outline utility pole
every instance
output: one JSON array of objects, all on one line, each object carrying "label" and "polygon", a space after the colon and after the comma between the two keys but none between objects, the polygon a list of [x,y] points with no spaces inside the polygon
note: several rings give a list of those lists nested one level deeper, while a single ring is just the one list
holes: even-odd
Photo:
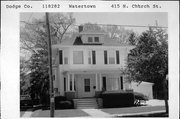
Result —
[{"label": "utility pole", "polygon": [[166,78],[163,79],[163,84],[164,96],[165,106],[166,110],[166,114],[170,113],[169,112],[168,98],[167,93],[168,92],[167,88],[168,86],[167,81],[168,77],[167,79],[167,75],[166,73]]},{"label": "utility pole", "polygon": [[49,67],[49,79],[50,85],[49,83],[50,87],[50,117],[54,117],[54,96],[53,85],[52,70],[52,55],[51,42],[51,38],[49,24],[49,15],[46,11],[46,23],[47,27],[48,39],[48,53]]}]

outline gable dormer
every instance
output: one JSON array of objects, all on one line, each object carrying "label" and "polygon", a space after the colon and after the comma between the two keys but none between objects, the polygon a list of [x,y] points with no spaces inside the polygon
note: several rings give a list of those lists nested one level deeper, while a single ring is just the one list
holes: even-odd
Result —
[{"label": "gable dormer", "polygon": [[77,43],[77,39],[79,43],[80,39],[82,43],[83,44],[78,44],[81,45],[102,45],[104,40],[104,32],[99,31],[95,29],[91,29],[85,28],[85,30],[83,26],[79,26],[79,36],[78,40],[77,37],[74,44],[75,45],[77,45],[76,41]]}]

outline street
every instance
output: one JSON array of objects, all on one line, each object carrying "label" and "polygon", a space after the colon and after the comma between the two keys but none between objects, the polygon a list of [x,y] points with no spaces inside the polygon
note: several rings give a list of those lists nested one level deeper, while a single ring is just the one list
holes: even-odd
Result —
[{"label": "street", "polygon": [[[112,117],[125,116],[140,115],[147,114],[164,113],[165,111],[165,106],[143,106],[139,107],[135,107],[117,108],[113,108],[95,109],[75,109],[59,110],[55,110],[55,117]],[[34,111],[31,111],[21,112],[21,117],[49,117],[50,115],[50,111],[48,110],[38,110]]]}]

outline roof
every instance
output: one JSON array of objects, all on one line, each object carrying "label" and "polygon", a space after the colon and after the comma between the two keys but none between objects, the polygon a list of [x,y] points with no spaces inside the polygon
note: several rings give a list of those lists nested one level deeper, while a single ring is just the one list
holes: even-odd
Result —
[{"label": "roof", "polygon": [[[105,37],[102,44],[104,46],[131,46],[129,45],[124,43],[120,43],[119,41],[111,39],[109,39],[106,37]],[[66,45],[70,46],[75,45],[79,45],[78,44],[74,44],[75,40],[77,40],[77,39],[79,36],[79,34],[76,34],[72,36],[72,38],[64,40],[63,40],[61,44],[58,45]],[[79,41],[77,42],[81,42],[80,39],[78,39]]]},{"label": "roof", "polygon": [[142,81],[140,84],[137,82],[132,82],[132,85],[153,85],[154,83]]},{"label": "roof", "polygon": [[93,35],[91,34],[97,35],[95,34],[100,35],[104,35],[106,33],[102,31],[92,30],[85,30],[81,32],[78,34],[83,34],[81,35],[86,34],[88,34]]}]

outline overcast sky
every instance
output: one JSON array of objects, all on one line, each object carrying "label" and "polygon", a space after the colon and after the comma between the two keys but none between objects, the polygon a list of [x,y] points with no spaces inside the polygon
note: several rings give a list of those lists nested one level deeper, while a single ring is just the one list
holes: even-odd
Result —
[{"label": "overcast sky", "polygon": [[[168,14],[164,12],[120,12],[112,13],[114,12],[105,13],[101,12],[103,13],[98,12],[94,13],[89,12],[87,13],[80,12],[80,13],[77,12],[73,14],[76,20],[76,24],[83,24],[88,22],[93,23],[102,24],[106,24],[123,25],[129,25],[146,26],[154,26],[156,23],[157,20],[158,25],[161,26],[167,27],[168,25]],[[44,14],[45,13],[22,13],[21,16],[21,20],[27,21],[31,21],[34,18],[42,18]],[[127,27],[127,28],[132,29],[136,32],[141,32],[147,29],[148,28],[132,28]]]}]

